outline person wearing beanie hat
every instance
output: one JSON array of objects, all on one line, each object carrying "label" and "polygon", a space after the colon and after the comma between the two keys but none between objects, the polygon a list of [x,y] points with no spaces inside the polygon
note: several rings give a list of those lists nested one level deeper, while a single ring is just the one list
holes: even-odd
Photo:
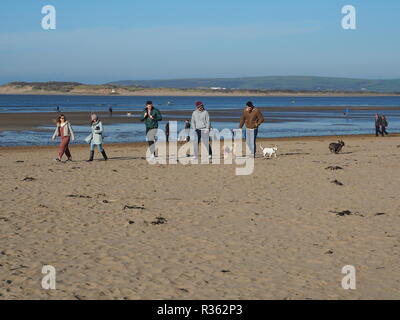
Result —
[{"label": "person wearing beanie hat", "polygon": [[260,125],[264,122],[264,118],[260,110],[253,105],[252,101],[248,101],[241,117],[239,126],[240,130],[245,125],[248,130],[253,130],[254,136],[254,142],[250,145],[250,149],[255,157],[256,151],[256,141],[258,133],[258,129]]},{"label": "person wearing beanie hat", "polygon": [[[196,108],[197,109],[193,111],[191,121],[191,126],[190,124],[191,129],[195,131],[197,135],[197,139],[193,140],[194,146],[194,150],[195,152],[194,157],[197,158],[198,154],[198,145],[200,142],[202,133],[209,134],[210,126],[211,128],[210,121],[208,111],[205,110],[204,105],[201,101],[197,101],[195,104]],[[212,156],[212,149],[210,144],[209,146],[209,158],[213,157]]]},{"label": "person wearing beanie hat", "polygon": [[92,162],[94,157],[94,151],[96,145],[99,151],[102,155],[104,159],[104,160],[108,160],[107,154],[106,153],[103,147],[103,125],[96,114],[91,114],[91,133],[85,140],[90,143],[90,155],[89,160],[86,161],[88,162]]},{"label": "person wearing beanie hat", "polygon": [[146,107],[143,112],[143,117],[142,115],[141,121],[145,123],[146,129],[146,135],[149,147],[151,152],[151,156],[154,157],[155,155],[155,146],[154,146],[156,134],[158,127],[158,121],[162,121],[162,117],[161,113],[158,109],[154,108],[152,101],[147,101],[146,103]]}]

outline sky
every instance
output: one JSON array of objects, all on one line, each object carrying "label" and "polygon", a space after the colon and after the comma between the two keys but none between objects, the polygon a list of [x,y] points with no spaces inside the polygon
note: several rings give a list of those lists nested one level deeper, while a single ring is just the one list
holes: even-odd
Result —
[{"label": "sky", "polygon": [[[1,0],[0,11],[0,83],[15,81],[77,81],[87,83],[103,83],[119,80],[132,80],[234,77],[281,75],[307,75],[378,79],[400,79],[400,1],[396,0],[306,0],[302,1],[296,0],[195,0],[116,0],[112,1],[100,0]],[[356,10],[356,30],[344,30],[340,22],[344,16],[341,11],[344,5],[353,5]],[[42,8],[46,5],[53,5],[56,10],[56,30],[46,30],[42,29]]]}]

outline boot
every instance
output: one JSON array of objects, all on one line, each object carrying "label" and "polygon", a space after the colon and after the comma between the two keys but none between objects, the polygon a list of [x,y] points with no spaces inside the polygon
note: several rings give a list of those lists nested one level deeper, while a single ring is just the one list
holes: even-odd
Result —
[{"label": "boot", "polygon": [[89,160],[86,161],[88,162],[92,162],[94,157],[94,151],[90,151],[90,156]]},{"label": "boot", "polygon": [[108,159],[107,155],[106,154],[105,150],[104,150],[101,152],[105,161],[109,160]]}]

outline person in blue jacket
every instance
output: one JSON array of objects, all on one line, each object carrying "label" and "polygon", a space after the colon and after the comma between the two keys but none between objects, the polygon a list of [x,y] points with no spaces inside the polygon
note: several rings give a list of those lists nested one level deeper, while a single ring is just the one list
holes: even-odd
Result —
[{"label": "person in blue jacket", "polygon": [[108,160],[108,158],[104,149],[103,148],[103,127],[102,123],[98,118],[97,114],[92,114],[91,117],[91,133],[86,139],[90,144],[90,157],[88,161],[89,162],[93,161],[94,155],[94,151],[96,145],[99,151],[103,156],[104,160]]}]

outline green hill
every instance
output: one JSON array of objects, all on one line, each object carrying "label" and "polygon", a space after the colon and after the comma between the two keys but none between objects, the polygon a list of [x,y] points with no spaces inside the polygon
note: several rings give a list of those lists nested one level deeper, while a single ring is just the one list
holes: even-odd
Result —
[{"label": "green hill", "polygon": [[400,79],[386,80],[355,79],[349,78],[320,77],[308,76],[268,76],[266,77],[226,78],[206,79],[186,79],[164,80],[132,80],[116,81],[108,84],[123,86],[136,86],[152,88],[180,88],[184,89],[205,88],[210,88],[214,87],[219,88],[249,90],[282,90],[305,91],[341,91],[358,92],[362,91],[383,92],[400,92]]}]

